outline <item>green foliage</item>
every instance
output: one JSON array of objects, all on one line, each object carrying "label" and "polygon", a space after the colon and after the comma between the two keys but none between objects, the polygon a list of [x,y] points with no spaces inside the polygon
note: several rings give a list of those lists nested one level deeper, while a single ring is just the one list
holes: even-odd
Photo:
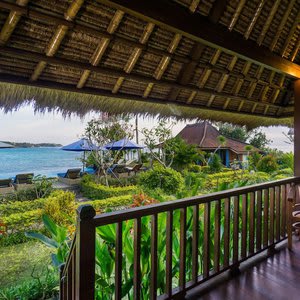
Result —
[{"label": "green foliage", "polygon": [[57,223],[60,225],[68,225],[73,223],[74,222],[75,212],[75,194],[69,191],[58,191],[60,190],[53,192],[50,197],[48,197],[46,203],[45,201],[44,209],[44,213],[47,215]]},{"label": "green foliage", "polygon": [[285,177],[286,179],[286,177],[290,177],[294,175],[294,173],[293,169],[289,168],[284,168],[286,169],[281,169],[275,172],[273,175],[277,176],[281,175]]},{"label": "green foliage", "polygon": [[40,241],[47,246],[51,248],[55,249],[56,253],[51,255],[53,265],[56,267],[60,266],[61,264],[65,262],[69,251],[69,246],[70,238],[68,235],[68,231],[66,227],[57,225],[49,216],[43,214],[42,218],[44,225],[48,232],[51,238],[38,232],[26,232],[26,236],[30,238],[36,239]]},{"label": "green foliage", "polygon": [[271,140],[267,139],[266,134],[261,131],[262,130],[255,130],[251,131],[251,136],[249,139],[249,143],[253,146],[261,150],[265,150],[267,146],[271,143]]},{"label": "green foliage", "polygon": [[138,184],[147,191],[158,188],[162,189],[164,193],[170,194],[174,194],[178,192],[182,189],[184,181],[182,175],[178,172],[170,168],[164,168],[163,166],[157,165],[152,169],[147,171],[140,174],[138,180]]},{"label": "green foliage", "polygon": [[36,200],[26,201],[20,202],[18,201],[10,203],[4,204],[0,204],[0,219],[2,215],[3,216],[8,216],[12,214],[22,213],[23,212],[27,212],[31,210],[40,209],[42,209],[44,207],[46,200],[47,199],[38,199]]},{"label": "green foliage", "polygon": [[249,136],[249,134],[246,127],[245,126],[241,126],[235,125],[228,123],[221,123],[223,124],[219,124],[219,130],[220,134],[228,138],[232,138],[238,140],[245,143]]},{"label": "green foliage", "polygon": [[268,174],[275,172],[277,169],[278,171],[278,165],[274,156],[270,155],[265,155],[267,156],[262,157],[260,161],[258,162],[257,166],[257,170],[263,172],[270,173]]},{"label": "green foliage", "polygon": [[257,169],[257,165],[260,160],[261,160],[262,156],[260,153],[256,152],[252,152],[248,157],[249,167],[249,169],[254,170],[256,171]]},{"label": "green foliage", "polygon": [[5,216],[1,217],[1,221],[7,226],[7,230],[12,233],[18,232],[31,229],[36,227],[39,223],[41,221],[41,217],[43,213],[43,209],[36,209],[34,210],[27,211],[20,213],[10,214],[9,216]]},{"label": "green foliage", "polygon": [[201,166],[194,164],[193,164],[188,167],[188,171],[194,173],[200,173],[202,170]]},{"label": "green foliage", "polygon": [[208,165],[210,169],[211,172],[219,172],[221,171],[223,167],[220,156],[218,154],[214,153],[215,154],[212,154],[209,160]]},{"label": "green foliage", "polygon": [[0,247],[6,247],[23,243],[27,242],[29,239],[25,236],[24,232],[17,232],[7,235],[0,235]]},{"label": "green foliage", "polygon": [[126,207],[130,206],[133,202],[133,198],[132,195],[122,195],[124,196],[119,196],[108,198],[104,200],[99,200],[87,201],[83,203],[85,204],[89,204],[93,206],[96,211],[104,211],[108,209],[111,209],[119,207]]},{"label": "green foliage", "polygon": [[50,257],[52,250],[40,243],[32,240],[31,241],[21,244],[3,247],[0,247],[0,289],[8,287],[19,284],[22,282],[27,281],[32,279],[31,275],[34,268],[39,274],[44,268],[44,266],[50,263]]},{"label": "green foliage", "polygon": [[34,189],[36,193],[36,198],[44,198],[50,195],[53,190],[52,184],[52,180],[46,177],[47,176],[38,175],[34,177],[33,180]]},{"label": "green foliage", "polygon": [[99,200],[108,198],[116,196],[126,195],[135,193],[136,189],[137,189],[136,186],[114,187],[109,187],[99,184],[96,183],[90,180],[90,177],[88,177],[84,176],[81,182],[81,189],[84,196],[89,198],[92,199]]},{"label": "green foliage", "polygon": [[168,148],[167,153],[172,150],[172,155],[167,155],[169,158],[169,160],[171,156],[171,166],[177,170],[182,170],[180,169],[185,168],[192,164],[193,164],[198,160],[200,160],[200,157],[199,152],[196,146],[194,145],[187,144],[183,139],[179,137],[176,137],[172,139],[167,141],[166,144],[171,144],[166,148]]},{"label": "green foliage", "polygon": [[277,157],[277,161],[280,167],[284,169],[289,168],[293,170],[294,168],[294,155],[291,151],[290,153],[283,153]]},{"label": "green foliage", "polygon": [[48,271],[36,272],[32,271],[32,279],[18,284],[4,289],[0,289],[0,299],[7,300],[14,300],[18,299],[27,300],[34,300],[38,299],[42,300],[47,299],[58,296],[58,277],[57,273],[52,270],[46,270]]}]

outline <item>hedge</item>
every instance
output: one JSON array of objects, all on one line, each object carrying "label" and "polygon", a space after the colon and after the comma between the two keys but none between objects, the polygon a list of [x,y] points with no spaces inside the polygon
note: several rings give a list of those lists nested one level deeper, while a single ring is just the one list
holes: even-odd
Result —
[{"label": "hedge", "polygon": [[82,182],[81,184],[82,194],[86,197],[94,200],[98,200],[125,195],[130,195],[134,194],[137,190],[136,186],[114,187],[109,187],[89,181],[87,182]]},{"label": "hedge", "polygon": [[133,203],[133,199],[132,195],[122,195],[124,196],[120,196],[108,198],[104,200],[96,200],[79,203],[79,205],[86,204],[92,205],[96,211],[105,210],[110,208],[123,207],[127,207]]},{"label": "hedge", "polygon": [[0,204],[0,216],[4,216],[6,217],[12,214],[15,214],[43,208],[45,203],[47,200],[47,198],[43,198],[45,199],[41,199],[26,201],[18,201],[6,204]]}]

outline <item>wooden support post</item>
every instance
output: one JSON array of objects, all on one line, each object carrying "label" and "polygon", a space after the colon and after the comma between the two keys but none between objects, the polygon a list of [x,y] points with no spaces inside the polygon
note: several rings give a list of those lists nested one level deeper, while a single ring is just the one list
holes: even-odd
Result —
[{"label": "wooden support post", "polygon": [[94,208],[90,205],[81,205],[77,210],[77,221],[76,244],[76,300],[94,300],[95,280],[95,226],[93,223],[93,219],[96,214]]},{"label": "wooden support post", "polygon": [[294,82],[294,175],[296,176],[300,176],[300,79],[299,79]]}]

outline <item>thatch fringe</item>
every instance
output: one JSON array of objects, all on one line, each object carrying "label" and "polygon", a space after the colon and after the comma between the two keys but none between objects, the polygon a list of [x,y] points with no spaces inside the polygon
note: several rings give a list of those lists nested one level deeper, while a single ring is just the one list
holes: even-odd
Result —
[{"label": "thatch fringe", "polygon": [[246,126],[252,128],[261,126],[280,125],[292,125],[292,118],[276,118],[262,117],[254,115],[248,115],[240,113],[223,112],[199,108],[192,106],[190,107],[181,105],[156,103],[142,101],[113,98],[53,89],[7,83],[0,83],[0,107],[5,113],[16,110],[25,105],[32,103],[36,112],[45,112],[52,111],[59,112],[65,117],[75,114],[82,117],[88,113],[93,112],[106,112],[112,114],[135,114],[145,116],[158,116],[162,118],[174,117],[178,120],[205,119],[213,121],[229,122]]}]

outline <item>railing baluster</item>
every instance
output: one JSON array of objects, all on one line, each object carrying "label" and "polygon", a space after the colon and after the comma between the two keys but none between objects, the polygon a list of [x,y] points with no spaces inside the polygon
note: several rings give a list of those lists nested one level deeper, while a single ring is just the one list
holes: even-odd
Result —
[{"label": "railing baluster", "polygon": [[59,283],[60,287],[59,292],[59,298],[60,300],[64,300],[67,299],[66,295],[64,293],[65,288],[64,287],[65,283],[64,285],[64,278],[63,273],[65,266],[66,265],[62,265],[60,266]]},{"label": "railing baluster", "polygon": [[224,201],[224,268],[228,267],[229,265],[230,247],[230,199],[228,198],[227,197]]},{"label": "railing baluster", "polygon": [[185,289],[186,277],[186,224],[187,214],[187,210],[186,208],[182,208],[181,210],[180,208],[180,251],[179,278],[179,286],[180,290],[184,290]]},{"label": "railing baluster", "polygon": [[199,263],[198,265],[199,245],[199,205],[195,205],[194,207],[193,205],[193,229],[192,252],[192,279],[194,283],[197,283],[198,279]]},{"label": "railing baluster", "polygon": [[203,277],[205,278],[209,276],[210,264],[210,217],[211,204],[212,203],[208,202],[204,204],[204,230],[203,249]]},{"label": "railing baluster", "polygon": [[141,277],[140,259],[141,251],[141,218],[138,218],[134,220],[134,277],[133,281],[134,291],[134,299],[139,300],[140,298]]},{"label": "railing baluster", "polygon": [[269,218],[269,191],[270,190],[266,189],[263,191],[264,197],[264,204],[263,215],[264,213],[263,220],[263,246],[266,247],[268,246],[268,234],[269,230],[268,226]]},{"label": "railing baluster", "polygon": [[233,263],[236,264],[238,263],[239,257],[239,199],[238,195],[233,197],[234,201],[234,207],[233,226]]},{"label": "railing baluster", "polygon": [[67,299],[70,300],[72,299],[72,271],[73,273],[72,267],[73,269],[72,262],[72,257],[71,259],[68,266],[67,279]]},{"label": "railing baluster", "polygon": [[286,237],[286,185],[281,185],[281,236],[282,238]]},{"label": "railing baluster", "polygon": [[279,241],[280,239],[280,211],[281,213],[280,202],[281,188],[280,186],[276,186],[275,188],[276,204],[276,241]]},{"label": "railing baluster", "polygon": [[95,291],[95,227],[93,222],[93,218],[96,213],[92,206],[88,205],[81,205],[77,210],[78,216],[76,238],[76,299],[94,300]]},{"label": "railing baluster", "polygon": [[270,220],[269,225],[270,223],[269,234],[269,245],[275,244],[274,243],[274,224],[275,202],[274,188],[271,188],[269,189],[270,193],[270,197],[269,201],[270,205]]},{"label": "railing baluster", "polygon": [[215,272],[219,272],[220,268],[220,221],[221,209],[220,200],[215,202],[215,218],[214,223],[215,221],[214,228],[214,270]]},{"label": "railing baluster", "polygon": [[257,200],[256,209],[256,216],[257,214],[256,221],[256,249],[257,251],[261,250],[262,238],[262,191],[260,190],[259,189],[256,193]]},{"label": "railing baluster", "polygon": [[255,227],[255,196],[254,192],[252,192],[248,195],[250,195],[249,216],[249,254],[253,254],[254,252],[254,245]]},{"label": "railing baluster", "polygon": [[166,289],[166,293],[169,298],[172,296],[172,256],[173,230],[173,212],[172,210],[167,212],[166,236]]},{"label": "railing baluster", "polygon": [[248,207],[247,194],[243,194],[242,197],[242,232],[241,251],[241,257],[244,258],[246,257],[247,253],[247,213]]},{"label": "railing baluster", "polygon": [[72,262],[72,298],[70,299],[75,300],[76,298],[76,293],[75,295],[76,291],[76,251],[75,246],[73,250],[72,260],[71,264]]},{"label": "railing baluster", "polygon": [[158,225],[157,218],[158,218],[157,214],[153,214],[151,220],[151,274],[150,295],[150,299],[156,300],[157,298],[157,252],[158,232]]},{"label": "railing baluster", "polygon": [[115,253],[116,251],[115,272],[115,298],[116,300],[120,300],[122,297],[122,222],[118,222],[116,225],[116,246]]}]

